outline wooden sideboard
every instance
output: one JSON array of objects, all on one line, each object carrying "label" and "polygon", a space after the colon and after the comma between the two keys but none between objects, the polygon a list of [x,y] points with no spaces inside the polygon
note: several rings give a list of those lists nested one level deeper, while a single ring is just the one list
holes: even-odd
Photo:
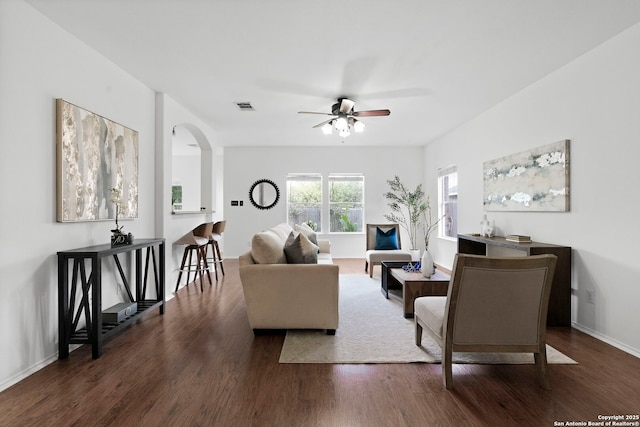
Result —
[{"label": "wooden sideboard", "polygon": [[537,242],[519,243],[507,241],[505,237],[495,236],[491,238],[467,234],[458,234],[458,252],[467,254],[486,255],[491,247],[522,251],[525,256],[544,254],[552,254],[557,256],[557,263],[550,297],[547,320],[547,326],[571,326],[571,247],[562,246]]}]

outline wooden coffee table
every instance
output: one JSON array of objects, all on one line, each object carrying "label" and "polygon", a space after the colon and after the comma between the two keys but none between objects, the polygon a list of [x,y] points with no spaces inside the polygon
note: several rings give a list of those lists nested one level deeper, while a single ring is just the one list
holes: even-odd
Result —
[{"label": "wooden coffee table", "polygon": [[419,272],[408,272],[402,269],[406,262],[390,262],[382,261],[382,275],[381,292],[387,298],[389,298],[389,289],[402,288],[402,295],[404,315],[405,319],[414,317],[414,302],[416,298],[423,296],[446,296],[450,279],[450,275],[438,269],[429,279],[425,277]]}]

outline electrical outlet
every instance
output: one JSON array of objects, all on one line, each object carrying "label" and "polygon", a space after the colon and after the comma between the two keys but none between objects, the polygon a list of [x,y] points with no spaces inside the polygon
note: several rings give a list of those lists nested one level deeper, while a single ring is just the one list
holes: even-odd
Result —
[{"label": "electrical outlet", "polygon": [[595,298],[594,291],[592,290],[587,290],[586,293],[586,301],[589,303],[594,304],[595,302]]},{"label": "electrical outlet", "polygon": [[122,284],[118,283],[116,285],[116,292],[119,297],[121,293],[121,285]]}]

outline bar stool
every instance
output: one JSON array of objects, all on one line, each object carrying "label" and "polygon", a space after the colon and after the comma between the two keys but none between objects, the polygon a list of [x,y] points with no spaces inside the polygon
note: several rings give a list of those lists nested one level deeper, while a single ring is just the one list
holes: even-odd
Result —
[{"label": "bar stool", "polygon": [[[177,241],[176,244],[181,245],[186,245],[183,255],[175,290],[177,292],[183,272],[187,272],[187,279],[186,284],[190,284],[190,275],[193,271],[194,275],[194,283],[200,274],[200,284],[201,292],[203,289],[203,276],[206,271],[210,284],[212,284],[209,267],[207,262],[206,253],[206,249],[213,230],[213,223],[209,223],[204,223],[195,228]],[[197,263],[193,263],[192,256],[195,251]]]},{"label": "bar stool", "polygon": [[[217,267],[219,263],[223,277],[225,275],[224,271],[223,262],[219,245],[219,241],[221,240],[221,236],[225,228],[226,224],[226,220],[222,220],[214,223],[213,225],[213,229],[208,242],[207,249],[210,244],[212,248],[212,257],[207,258],[207,261],[211,260],[214,267],[216,281],[218,280],[218,276]],[[205,255],[207,251],[205,248]]]}]

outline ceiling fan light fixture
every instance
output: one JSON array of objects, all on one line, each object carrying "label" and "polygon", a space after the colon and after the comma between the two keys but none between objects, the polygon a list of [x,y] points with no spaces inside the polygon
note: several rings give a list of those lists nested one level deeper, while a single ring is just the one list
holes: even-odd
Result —
[{"label": "ceiling fan light fixture", "polygon": [[341,116],[335,120],[335,128],[340,131],[346,130],[348,131],[349,126],[348,122],[346,118]]},{"label": "ceiling fan light fixture", "polygon": [[338,102],[332,105],[331,113],[308,111],[299,111],[300,114],[315,114],[332,116],[331,118],[316,125],[312,128],[320,128],[324,135],[332,135],[334,126],[342,138],[349,136],[352,132],[361,133],[365,130],[365,123],[360,121],[355,117],[367,117],[386,116],[390,115],[390,110],[386,109],[357,111],[353,111],[355,102],[346,98],[338,98]]}]

